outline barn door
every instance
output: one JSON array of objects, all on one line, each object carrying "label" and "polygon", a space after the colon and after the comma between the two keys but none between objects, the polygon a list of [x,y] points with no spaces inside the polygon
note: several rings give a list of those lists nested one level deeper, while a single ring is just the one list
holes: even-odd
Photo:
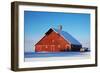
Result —
[{"label": "barn door", "polygon": [[55,52],[55,45],[51,45],[51,52]]}]

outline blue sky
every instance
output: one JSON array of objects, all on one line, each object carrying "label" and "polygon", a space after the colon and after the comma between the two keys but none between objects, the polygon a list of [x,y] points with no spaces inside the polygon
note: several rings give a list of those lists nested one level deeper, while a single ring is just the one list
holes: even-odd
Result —
[{"label": "blue sky", "polygon": [[45,32],[47,32],[51,27],[56,28],[58,28],[59,25],[62,25],[62,30],[63,30],[69,33],[79,41],[81,42],[84,47],[89,47],[90,45],[89,41],[90,43],[90,14],[84,14],[80,13],[82,14],[77,13],[79,14],[75,13],[63,13],[59,12],[61,13],[57,12],[44,12],[28,11],[24,11],[24,29],[25,41],[24,39],[25,43],[25,51],[34,51],[34,44],[37,42],[44,36]]}]

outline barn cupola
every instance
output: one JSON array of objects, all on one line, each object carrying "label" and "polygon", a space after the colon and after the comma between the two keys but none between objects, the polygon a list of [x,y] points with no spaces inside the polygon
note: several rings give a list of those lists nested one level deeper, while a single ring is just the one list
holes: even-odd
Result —
[{"label": "barn cupola", "polygon": [[62,25],[59,25],[58,28],[59,32],[63,31],[62,30]]}]

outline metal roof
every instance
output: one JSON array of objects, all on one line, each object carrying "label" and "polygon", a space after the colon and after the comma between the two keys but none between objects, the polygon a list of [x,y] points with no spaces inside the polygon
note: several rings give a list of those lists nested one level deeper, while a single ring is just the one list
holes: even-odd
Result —
[{"label": "metal roof", "polygon": [[51,28],[53,30],[58,33],[67,41],[68,41],[73,45],[81,45],[81,43],[72,36],[67,32],[65,31],[60,30],[62,31],[57,30],[59,29]]}]

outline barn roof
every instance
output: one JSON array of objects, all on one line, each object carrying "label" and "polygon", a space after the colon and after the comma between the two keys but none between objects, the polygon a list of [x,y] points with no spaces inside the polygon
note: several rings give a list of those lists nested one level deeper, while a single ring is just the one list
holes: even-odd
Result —
[{"label": "barn roof", "polygon": [[73,45],[81,45],[81,43],[72,36],[67,32],[66,31],[62,31],[62,29],[59,33],[59,30],[54,28],[50,28],[61,35],[64,39],[68,41]]}]

